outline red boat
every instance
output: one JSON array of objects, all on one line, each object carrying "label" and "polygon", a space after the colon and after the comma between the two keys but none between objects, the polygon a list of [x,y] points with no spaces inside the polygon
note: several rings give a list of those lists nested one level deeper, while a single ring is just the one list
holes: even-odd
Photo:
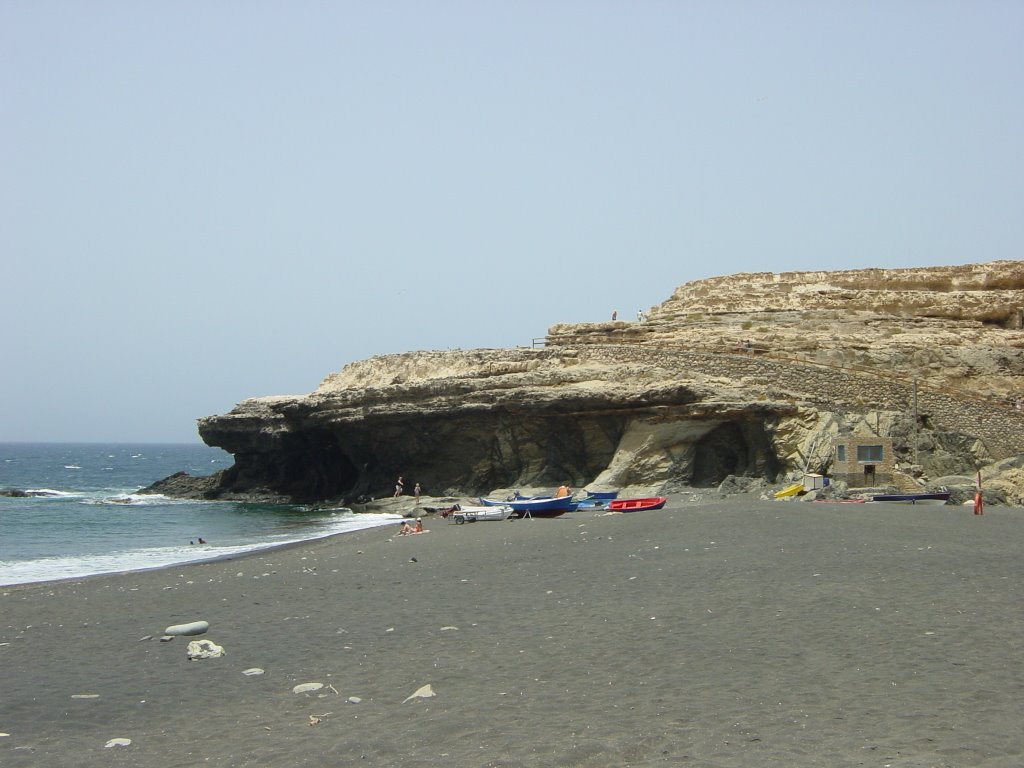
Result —
[{"label": "red boat", "polygon": [[613,511],[629,512],[636,511],[656,510],[664,507],[667,502],[667,497],[649,497],[651,498],[629,499],[617,499],[609,501],[609,509]]}]

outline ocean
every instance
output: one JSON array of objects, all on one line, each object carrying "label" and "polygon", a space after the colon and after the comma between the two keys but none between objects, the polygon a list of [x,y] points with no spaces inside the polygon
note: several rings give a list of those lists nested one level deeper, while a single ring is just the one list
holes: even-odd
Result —
[{"label": "ocean", "polygon": [[394,514],[355,514],[345,508],[315,509],[299,506],[184,500],[134,493],[139,489],[181,470],[195,476],[208,475],[232,465],[232,457],[223,451],[200,444],[100,444],[0,443],[0,489],[16,489],[33,494],[26,497],[0,496],[0,586],[167,566],[209,559],[383,525],[398,519]]}]

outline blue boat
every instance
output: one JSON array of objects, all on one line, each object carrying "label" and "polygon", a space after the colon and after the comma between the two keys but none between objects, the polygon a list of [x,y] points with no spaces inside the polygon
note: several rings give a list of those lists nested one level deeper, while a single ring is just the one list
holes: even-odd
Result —
[{"label": "blue boat", "polygon": [[514,496],[504,500],[489,499],[481,497],[479,499],[480,504],[484,506],[502,506],[511,504],[516,497]]},{"label": "blue boat", "polygon": [[609,501],[617,498],[618,494],[618,491],[590,491],[585,489],[586,496],[586,500],[591,500],[595,501],[600,500]]},{"label": "blue boat", "polygon": [[493,506],[506,505],[511,507],[515,516],[522,517],[528,514],[532,517],[556,517],[570,511],[574,511],[577,506],[570,496],[555,498],[518,499],[510,501],[501,501],[483,498],[479,499],[483,506]]}]

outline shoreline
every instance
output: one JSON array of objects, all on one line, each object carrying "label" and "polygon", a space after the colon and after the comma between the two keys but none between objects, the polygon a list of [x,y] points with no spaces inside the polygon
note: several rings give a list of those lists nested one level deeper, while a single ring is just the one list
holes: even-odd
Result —
[{"label": "shoreline", "polygon": [[[1024,648],[1022,509],[998,507],[979,517],[962,507],[804,504],[738,498],[689,505],[672,498],[664,510],[623,514],[584,510],[553,519],[478,522],[457,527],[436,516],[423,517],[431,535],[396,537],[384,525],[181,566],[0,587],[0,660],[5,668],[0,735],[0,763],[12,766],[320,765],[585,766],[652,765],[1019,765],[1024,757],[1019,708],[1024,696],[1024,674],[1012,662]],[[189,639],[207,639],[227,650],[222,658],[188,661],[185,652]],[[208,620],[208,634],[160,642],[166,626]],[[295,685],[324,683],[317,692],[293,693]],[[116,737],[132,740],[129,746],[103,746]],[[413,696],[428,684],[434,697]]]},{"label": "shoreline", "polygon": [[[165,570],[243,558],[291,547],[299,547],[335,537],[341,537],[367,530],[382,528],[400,522],[400,519],[379,522],[373,525],[346,530],[325,532],[306,538],[282,542],[256,545],[232,552],[227,552],[167,563],[129,568],[114,568],[109,570],[22,582],[0,583],[0,591],[21,587],[27,587],[35,585],[42,585],[112,576],[128,576],[132,574]],[[364,513],[373,515],[388,514],[374,511]]]}]

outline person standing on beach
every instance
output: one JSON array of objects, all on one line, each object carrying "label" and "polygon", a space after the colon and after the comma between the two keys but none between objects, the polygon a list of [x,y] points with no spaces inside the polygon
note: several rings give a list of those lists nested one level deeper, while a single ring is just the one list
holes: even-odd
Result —
[{"label": "person standing on beach", "polygon": [[396,482],[394,496],[392,497],[400,497],[403,493],[403,487],[404,489],[403,481],[403,477],[399,476]]},{"label": "person standing on beach", "polygon": [[414,487],[415,505],[419,505],[421,493],[421,486],[419,482],[417,482]]}]

